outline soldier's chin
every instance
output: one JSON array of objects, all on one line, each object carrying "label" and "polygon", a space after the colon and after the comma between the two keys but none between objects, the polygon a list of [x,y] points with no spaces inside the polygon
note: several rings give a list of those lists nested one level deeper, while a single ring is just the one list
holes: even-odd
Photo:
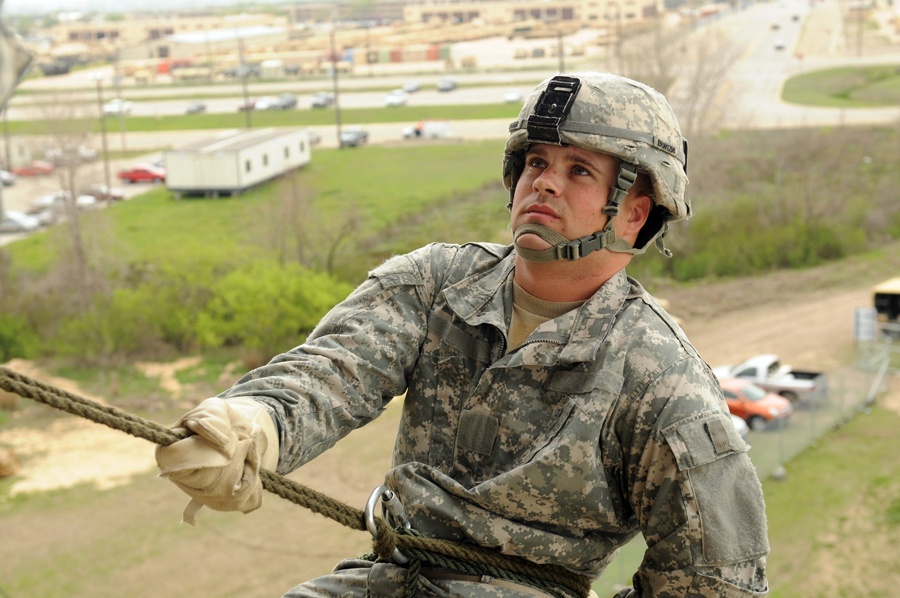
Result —
[{"label": "soldier's chin", "polygon": [[527,233],[520,236],[516,239],[516,244],[521,247],[527,249],[540,251],[541,250],[549,249],[553,245],[536,234],[532,233]]}]

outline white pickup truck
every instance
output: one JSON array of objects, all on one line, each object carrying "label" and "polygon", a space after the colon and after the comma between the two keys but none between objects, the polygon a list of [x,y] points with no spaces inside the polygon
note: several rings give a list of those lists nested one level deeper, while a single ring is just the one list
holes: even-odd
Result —
[{"label": "white pickup truck", "polygon": [[749,380],[761,388],[780,395],[788,399],[793,403],[800,401],[821,402],[827,398],[828,388],[827,374],[823,372],[796,370],[787,365],[782,364],[776,354],[761,354],[753,357],[737,365],[727,365],[714,368],[714,373],[720,378],[740,378]]}]

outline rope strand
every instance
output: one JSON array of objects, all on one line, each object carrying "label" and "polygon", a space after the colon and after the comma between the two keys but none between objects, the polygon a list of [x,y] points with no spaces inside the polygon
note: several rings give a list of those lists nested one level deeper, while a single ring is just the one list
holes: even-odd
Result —
[{"label": "rope strand", "polygon": [[[432,562],[458,570],[464,566],[457,563],[478,563],[482,571],[490,570],[492,575],[518,581],[526,578],[532,585],[536,579],[567,589],[575,596],[587,596],[591,586],[588,579],[556,565],[536,565],[522,559],[501,554],[481,547],[415,535],[391,528],[383,519],[375,517],[378,534],[373,543],[374,552],[383,560],[389,560],[395,549],[415,553],[417,561]],[[98,403],[0,366],[0,388],[18,395],[146,440],[165,447],[192,434],[186,430],[177,432],[152,421],[144,419],[112,406]],[[357,531],[367,531],[364,512],[269,470],[261,469],[260,473],[263,489]]]}]

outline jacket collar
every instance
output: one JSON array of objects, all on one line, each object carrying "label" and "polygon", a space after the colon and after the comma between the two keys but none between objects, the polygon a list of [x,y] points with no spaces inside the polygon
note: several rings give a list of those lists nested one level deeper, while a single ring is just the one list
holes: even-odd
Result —
[{"label": "jacket collar", "polygon": [[[627,299],[640,295],[643,291],[639,284],[628,278],[623,270],[617,273],[605,283],[579,308],[541,325],[531,335],[528,342],[538,340],[562,346],[555,359],[564,362],[578,362],[594,360],[602,342],[614,324],[617,314],[623,309]],[[443,294],[449,308],[470,326],[489,324],[502,331],[505,336],[508,329],[512,310],[514,261],[515,253],[511,251],[494,266],[467,277],[443,290]]]}]

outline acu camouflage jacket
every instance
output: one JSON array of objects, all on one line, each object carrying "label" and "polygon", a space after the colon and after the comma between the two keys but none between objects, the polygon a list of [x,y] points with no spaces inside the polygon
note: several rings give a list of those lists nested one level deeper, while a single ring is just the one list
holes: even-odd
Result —
[{"label": "acu camouflage jacket", "polygon": [[401,424],[386,484],[400,496],[415,529],[434,537],[471,542],[539,563],[555,563],[592,578],[599,576],[621,546],[641,532],[649,546],[634,582],[636,596],[758,596],[766,590],[765,559],[768,549],[762,490],[744,443],[732,425],[713,374],[676,325],[638,283],[620,272],[579,308],[539,326],[522,346],[507,355],[506,336],[512,309],[513,249],[492,244],[433,245],[383,263],[343,302],[333,309],[303,344],[250,373],[221,396],[252,396],[270,405],[280,436],[280,473],[288,473],[327,449],[347,433],[377,417],[391,399],[405,394]]}]

